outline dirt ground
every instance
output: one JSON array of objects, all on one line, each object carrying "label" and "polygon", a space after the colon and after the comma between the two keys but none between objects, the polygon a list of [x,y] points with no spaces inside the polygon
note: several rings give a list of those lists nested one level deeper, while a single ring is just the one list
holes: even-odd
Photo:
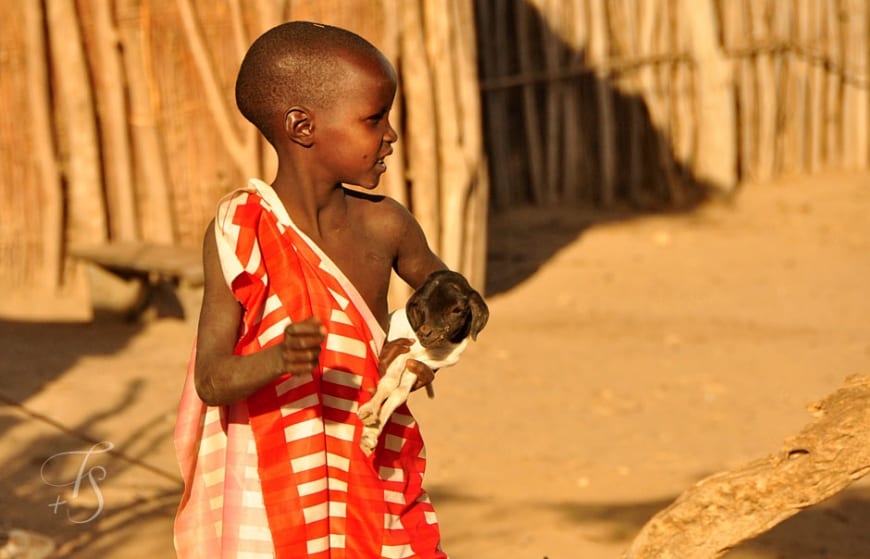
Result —
[{"label": "dirt ground", "polygon": [[[490,233],[490,324],[459,365],[439,373],[434,401],[417,392],[411,400],[428,445],[427,484],[441,521],[444,547],[454,559],[617,559],[645,521],[698,479],[771,453],[811,419],[805,406],[835,390],[848,375],[870,372],[870,175],[840,174],[746,186],[734,201],[708,204],[690,213],[603,220],[567,211],[517,211],[493,221]],[[134,323],[112,320],[78,323],[83,306],[73,297],[55,301],[15,292],[0,305],[0,472],[0,529],[25,528],[49,535],[59,544],[58,558],[172,558],[171,523],[180,488],[171,442],[175,408],[193,338],[192,323],[169,317]],[[728,559],[870,559],[870,480],[866,479],[827,502],[807,510],[727,554]]]}]

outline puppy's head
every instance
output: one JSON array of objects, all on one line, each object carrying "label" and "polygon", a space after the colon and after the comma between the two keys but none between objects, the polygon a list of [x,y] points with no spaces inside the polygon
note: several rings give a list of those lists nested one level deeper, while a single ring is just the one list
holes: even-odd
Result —
[{"label": "puppy's head", "polygon": [[473,289],[461,274],[447,270],[432,273],[420,288],[411,297],[406,306],[406,310],[409,322],[424,347],[429,348],[458,343],[470,335],[474,341],[488,320],[489,314],[487,305],[481,295]]}]

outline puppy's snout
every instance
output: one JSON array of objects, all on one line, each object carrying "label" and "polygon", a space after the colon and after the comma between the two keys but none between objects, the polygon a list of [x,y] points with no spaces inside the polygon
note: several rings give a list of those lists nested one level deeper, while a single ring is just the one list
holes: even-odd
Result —
[{"label": "puppy's snout", "polygon": [[428,324],[424,324],[420,326],[418,333],[419,337],[425,339],[430,339],[434,334],[433,330]]}]

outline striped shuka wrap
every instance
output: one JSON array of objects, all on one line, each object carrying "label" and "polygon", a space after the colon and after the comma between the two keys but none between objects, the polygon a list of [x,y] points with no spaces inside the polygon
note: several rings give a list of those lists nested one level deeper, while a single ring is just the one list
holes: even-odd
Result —
[{"label": "striped shuka wrap", "polygon": [[362,427],[356,412],[378,383],[378,356],[386,335],[364,301],[337,266],[293,224],[275,191],[264,182],[252,179],[246,188],[235,191],[220,201],[215,228],[221,264],[227,281],[245,311],[235,354],[249,354],[282,341],[285,326],[316,314],[328,330],[318,365],[312,375],[285,375],[235,405],[216,407],[205,405],[195,393],[192,358],[181,399],[175,433],[176,452],[186,487],[175,520],[175,543],[179,558],[236,559],[371,559],[444,559],[435,512],[422,486],[426,455],[418,427],[406,405],[398,409],[386,426],[375,452],[368,458],[359,447]]}]

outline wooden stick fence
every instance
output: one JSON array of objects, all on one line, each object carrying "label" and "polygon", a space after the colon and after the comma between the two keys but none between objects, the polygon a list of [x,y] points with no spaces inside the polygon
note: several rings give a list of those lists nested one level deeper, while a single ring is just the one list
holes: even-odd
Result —
[{"label": "wooden stick fence", "polygon": [[[480,34],[481,80],[492,181],[492,205],[498,209],[520,204],[553,205],[567,203],[603,206],[626,203],[641,208],[683,205],[695,199],[699,189],[732,190],[739,181],[768,179],[784,173],[807,173],[829,168],[866,168],[870,162],[868,139],[868,67],[870,7],[858,0],[634,0],[486,0],[476,3]],[[500,26],[516,30],[516,41],[505,41],[497,32]],[[555,111],[557,96],[572,101]]]},{"label": "wooden stick fence", "polygon": [[376,42],[397,65],[401,83],[393,121],[403,135],[381,190],[411,207],[444,260],[483,284],[487,211],[521,205],[631,206],[642,209],[686,207],[710,189],[731,192],[740,181],[767,179],[785,173],[812,173],[831,168],[867,168],[870,163],[870,6],[861,0],[423,0],[225,0],[114,0],[108,1],[32,0],[10,3],[0,25],[0,102],[6,115],[30,115],[0,123],[0,208],[0,285],[55,285],[70,273],[67,246],[82,240],[143,240],[197,246],[219,196],[252,174],[269,179],[276,163],[254,131],[235,111],[232,93],[235,71],[248,42],[268,27],[286,19],[311,19],[350,27]]},{"label": "wooden stick fence", "polygon": [[[202,0],[32,0],[11,3],[0,21],[0,72],[9,78],[0,83],[0,101],[5,115],[28,115],[27,119],[7,119],[0,123],[0,209],[0,286],[42,285],[47,290],[76,279],[75,263],[66,256],[71,245],[121,241],[144,241],[197,247],[219,197],[254,176],[270,181],[276,168],[272,153],[235,108],[234,85],[236,70],[249,43],[267,28],[290,19],[315,20],[352,29],[377,44],[396,65],[401,81],[392,121],[401,136],[380,190],[409,206],[418,217],[433,247],[452,268],[462,271],[478,286],[483,286],[488,179],[484,163],[476,60],[477,48],[471,0],[434,0],[407,2],[389,0],[265,0],[210,2]],[[403,289],[396,290],[395,301],[403,301]]]}]

